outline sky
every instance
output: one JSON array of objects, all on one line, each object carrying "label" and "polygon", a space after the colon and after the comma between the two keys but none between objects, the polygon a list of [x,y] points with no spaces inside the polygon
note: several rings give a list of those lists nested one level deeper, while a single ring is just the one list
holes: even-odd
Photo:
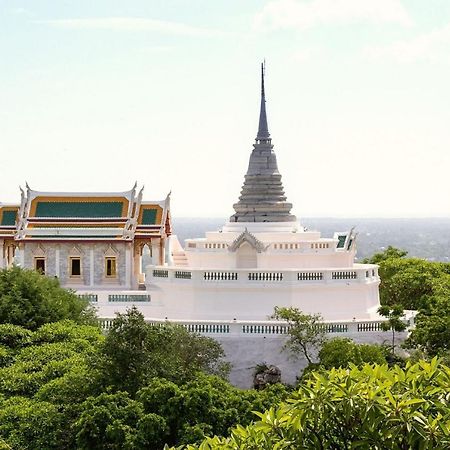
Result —
[{"label": "sky", "polygon": [[260,88],[259,64],[266,59],[266,91],[269,128],[288,200],[298,217],[450,217],[450,1],[446,0],[126,0],[0,0],[0,202],[19,202],[19,185],[42,191],[125,191],[137,181],[145,186],[146,200],[160,200],[172,191],[172,215],[180,217],[227,217],[233,213],[232,204],[237,201],[257,130]]}]

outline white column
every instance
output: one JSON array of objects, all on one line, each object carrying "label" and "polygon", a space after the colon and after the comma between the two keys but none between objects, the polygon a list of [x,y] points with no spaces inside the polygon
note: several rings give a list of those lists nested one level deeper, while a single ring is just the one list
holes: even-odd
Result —
[{"label": "white column", "polygon": [[60,248],[58,245],[55,250],[55,276],[59,278],[60,276]]},{"label": "white column", "polygon": [[25,251],[24,246],[20,246],[22,247],[19,250],[19,257],[20,265],[23,269],[25,265]]},{"label": "white column", "polygon": [[160,240],[158,239],[152,239],[151,242],[152,265],[160,265]]},{"label": "white column", "polygon": [[94,267],[95,260],[94,255],[94,247],[91,247],[90,252],[90,286],[94,286],[95,279],[94,276],[95,276]]},{"label": "white column", "polygon": [[172,236],[170,236],[166,239],[165,244],[165,253],[166,257],[165,259],[167,263],[167,265],[172,266],[173,266],[172,247]]},{"label": "white column", "polygon": [[132,258],[130,247],[130,245],[127,245],[125,252],[125,282],[129,288],[131,288],[132,282],[131,278]]}]

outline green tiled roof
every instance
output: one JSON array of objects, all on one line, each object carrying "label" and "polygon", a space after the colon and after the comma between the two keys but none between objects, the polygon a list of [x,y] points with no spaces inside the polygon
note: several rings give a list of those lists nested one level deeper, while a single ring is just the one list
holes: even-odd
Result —
[{"label": "green tiled roof", "polygon": [[35,217],[50,217],[85,218],[107,218],[122,217],[123,202],[38,202]]},{"label": "green tiled roof", "polygon": [[14,226],[16,221],[17,211],[3,211],[2,218],[0,225],[5,226]]},{"label": "green tiled roof", "polygon": [[142,224],[145,225],[153,225],[156,223],[157,209],[145,209],[143,210],[142,219]]}]

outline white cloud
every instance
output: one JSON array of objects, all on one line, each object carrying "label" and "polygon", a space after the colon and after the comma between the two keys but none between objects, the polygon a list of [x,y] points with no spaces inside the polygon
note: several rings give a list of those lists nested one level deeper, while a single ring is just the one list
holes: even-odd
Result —
[{"label": "white cloud", "polygon": [[34,22],[49,25],[59,28],[70,29],[76,29],[106,30],[115,31],[148,31],[187,36],[208,37],[221,36],[227,34],[221,31],[212,29],[197,27],[175,22],[150,19],[146,18],[124,17],[105,17],[101,18],[63,19],[39,21]]},{"label": "white cloud", "polygon": [[404,26],[408,26],[412,24],[411,18],[399,0],[279,0],[271,0],[254,18],[254,28],[261,31],[283,29],[305,29],[320,25],[356,23],[362,22],[381,23],[395,23]]},{"label": "white cloud", "polygon": [[427,61],[448,61],[450,50],[450,23],[445,27],[428,32],[407,40],[400,40],[385,46],[377,46],[367,47],[363,49],[363,55],[368,59],[373,61],[388,60],[392,60],[401,63],[410,63],[422,60]]}]

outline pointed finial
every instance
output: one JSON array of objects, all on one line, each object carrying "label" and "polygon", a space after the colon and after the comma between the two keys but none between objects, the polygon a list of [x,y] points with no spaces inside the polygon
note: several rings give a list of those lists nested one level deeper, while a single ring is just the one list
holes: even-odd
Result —
[{"label": "pointed finial", "polygon": [[268,130],[267,117],[265,103],[265,87],[264,83],[265,73],[265,60],[261,65],[261,101],[260,110],[259,125],[256,140],[265,140],[270,139],[270,134]]}]

